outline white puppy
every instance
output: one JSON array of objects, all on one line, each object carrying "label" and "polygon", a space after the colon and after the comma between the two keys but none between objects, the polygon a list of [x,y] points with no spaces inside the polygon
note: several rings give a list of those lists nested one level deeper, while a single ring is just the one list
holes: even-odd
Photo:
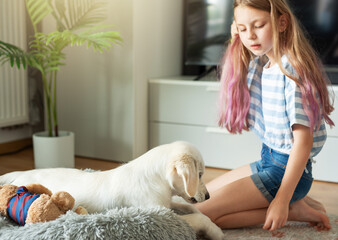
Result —
[{"label": "white puppy", "polygon": [[75,169],[60,168],[50,169],[38,169],[34,170],[13,172],[0,176],[0,184],[13,184],[18,186],[36,183],[42,184],[48,188],[53,192],[62,191],[67,191],[75,198],[77,206],[80,205],[86,208],[90,212],[101,212],[105,210],[117,207],[148,207],[159,206],[191,212],[190,214],[179,216],[185,220],[198,232],[202,231],[210,238],[215,240],[223,239],[223,232],[207,217],[201,213],[192,205],[172,202],[172,196],[176,195],[181,197],[190,203],[201,202],[209,198],[209,194],[202,180],[202,176],[204,172],[204,163],[200,153],[193,145],[185,142],[175,142],[156,147],[138,158],[117,168],[107,171],[87,172]]}]

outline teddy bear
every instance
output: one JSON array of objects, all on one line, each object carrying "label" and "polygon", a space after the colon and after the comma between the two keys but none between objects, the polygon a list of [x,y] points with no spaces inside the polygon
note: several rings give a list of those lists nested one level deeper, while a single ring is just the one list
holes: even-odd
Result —
[{"label": "teddy bear", "polygon": [[[13,220],[22,226],[26,223],[32,223],[49,221],[54,220],[68,211],[73,209],[75,201],[73,197],[69,193],[62,191],[53,194],[49,189],[39,184],[32,184],[25,186],[18,187],[18,186],[8,184],[0,186],[0,214]],[[74,211],[79,214],[88,214],[85,208],[80,206]]]}]

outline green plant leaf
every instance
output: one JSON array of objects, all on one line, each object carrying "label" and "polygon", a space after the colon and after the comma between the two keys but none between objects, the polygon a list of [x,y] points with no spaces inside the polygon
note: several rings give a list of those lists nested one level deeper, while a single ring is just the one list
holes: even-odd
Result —
[{"label": "green plant leaf", "polygon": [[[54,32],[48,35],[47,42],[49,43],[62,40],[68,42],[73,46],[81,46],[86,44],[88,48],[93,47],[94,51],[98,51],[102,52],[104,49],[108,49],[112,47],[113,43],[118,44],[122,43],[122,39],[119,33],[114,31],[100,32],[96,33],[89,30],[80,33],[76,33],[66,30],[62,32]],[[93,28],[92,30],[97,29]]]},{"label": "green plant leaf", "polygon": [[106,9],[107,1],[101,0],[50,0],[52,5],[57,10],[52,14],[58,23],[59,26],[63,26],[62,31],[66,29],[73,30],[80,29],[93,26],[98,23],[104,21],[106,17]]},{"label": "green plant leaf", "polygon": [[[54,1],[56,12],[55,11],[53,15],[57,20],[58,28],[61,32],[62,31],[69,28],[70,26],[69,22],[67,18],[66,11],[66,6],[65,1],[61,0],[62,1]],[[57,17],[58,15],[59,17],[59,18]]]},{"label": "green plant leaf", "polygon": [[27,11],[32,23],[35,30],[36,33],[37,31],[37,25],[42,19],[48,15],[53,11],[49,4],[47,0],[25,0],[26,2],[26,7]]},{"label": "green plant leaf", "polygon": [[[65,54],[61,52],[65,45],[65,42],[61,41],[60,37],[56,42],[53,38],[49,39],[49,35],[42,33],[36,33],[34,40],[30,42],[30,48],[34,50],[31,51],[42,68],[38,69],[45,75],[51,72],[59,70],[59,66],[64,65]],[[50,35],[58,37],[58,34],[51,33]]]},{"label": "green plant leaf", "polygon": [[25,69],[27,65],[27,64],[33,66],[35,62],[34,60],[33,62],[34,57],[31,53],[27,53],[18,47],[8,43],[1,41],[0,42],[0,64],[5,64],[3,63],[9,62],[12,68],[15,65],[20,70],[21,66]]}]

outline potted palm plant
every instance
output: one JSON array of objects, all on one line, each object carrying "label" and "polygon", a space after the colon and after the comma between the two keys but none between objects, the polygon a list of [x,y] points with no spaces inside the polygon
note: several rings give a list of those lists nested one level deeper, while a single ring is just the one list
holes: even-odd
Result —
[{"label": "potted palm plant", "polygon": [[[65,65],[65,58],[64,49],[68,46],[86,46],[100,52],[109,49],[115,44],[120,44],[122,40],[119,32],[103,30],[112,27],[108,25],[101,24],[105,18],[106,2],[98,0],[25,0],[26,9],[34,30],[34,34],[29,44],[28,50],[24,51],[18,47],[0,40],[0,63],[10,62],[11,66],[17,68],[29,66],[33,67],[39,70],[43,83],[47,121],[47,131],[42,133],[37,133],[33,135],[35,167],[74,167],[74,137],[73,133],[59,130],[57,110],[57,75],[62,65]],[[49,33],[41,32],[38,27],[40,22],[50,14],[54,18],[56,25],[56,31]],[[39,152],[39,145],[42,141],[42,152]],[[72,156],[66,157],[67,148]],[[52,144],[52,149],[48,148],[45,143]],[[58,142],[65,142],[58,146]],[[51,160],[53,156],[57,159]]]}]

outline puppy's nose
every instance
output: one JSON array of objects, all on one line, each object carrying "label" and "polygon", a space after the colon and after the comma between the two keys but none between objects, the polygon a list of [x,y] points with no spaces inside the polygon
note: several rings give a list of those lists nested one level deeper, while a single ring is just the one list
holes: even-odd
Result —
[{"label": "puppy's nose", "polygon": [[205,195],[205,200],[208,200],[210,198],[210,194],[207,192]]}]

